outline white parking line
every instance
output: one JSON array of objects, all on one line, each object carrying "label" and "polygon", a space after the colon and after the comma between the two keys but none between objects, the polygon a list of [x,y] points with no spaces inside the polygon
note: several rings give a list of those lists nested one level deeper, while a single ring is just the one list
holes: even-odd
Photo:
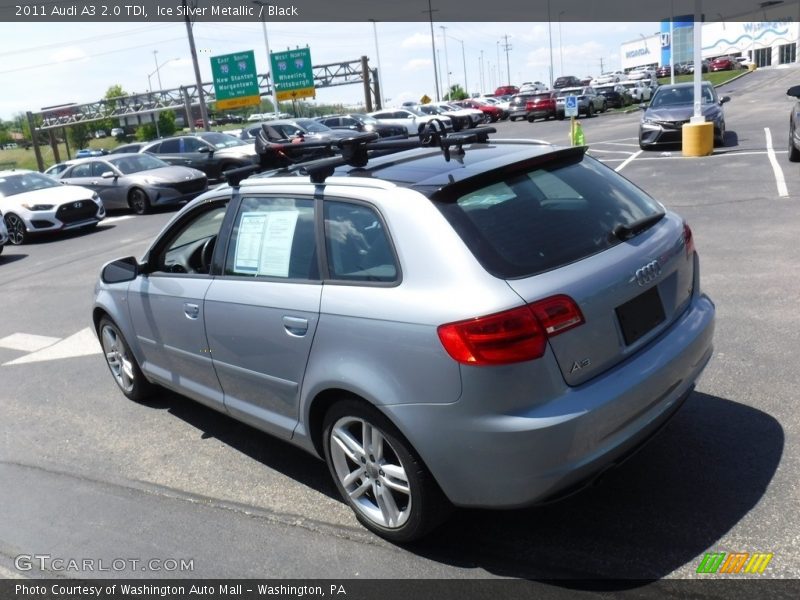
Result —
[{"label": "white parking line", "polygon": [[638,156],[642,154],[643,150],[639,150],[639,151],[635,153],[628,158],[614,170],[617,172],[619,172],[623,169],[631,162],[637,158]]},{"label": "white parking line", "polygon": [[772,139],[770,129],[765,127],[766,144],[768,157],[773,169],[777,185],[779,197],[788,197],[788,190],[782,169],[778,163],[774,149],[773,150]]},{"label": "white parking line", "polygon": [[108,217],[106,218],[101,222],[106,223],[111,223],[120,221],[133,218],[133,215],[124,215],[120,216],[114,217]]},{"label": "white parking line", "polygon": [[[60,341],[56,338],[56,342],[11,361],[2,364],[3,366],[53,360],[97,354],[102,352],[97,338],[92,328],[88,327]],[[23,334],[15,334],[18,336]]]}]

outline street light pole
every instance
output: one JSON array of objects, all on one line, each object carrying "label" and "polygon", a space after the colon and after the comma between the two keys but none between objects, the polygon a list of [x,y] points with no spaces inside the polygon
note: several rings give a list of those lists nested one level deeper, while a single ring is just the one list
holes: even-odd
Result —
[{"label": "street light pole", "polygon": [[266,75],[271,79],[270,92],[268,96],[273,106],[273,114],[276,119],[279,113],[275,90],[275,80],[274,73],[271,72],[271,57],[269,45],[268,36],[266,25],[266,12],[264,9],[269,7],[270,4],[261,0],[252,0],[252,3],[261,7],[262,25],[262,29],[264,40],[266,53],[267,67]]},{"label": "street light pole", "polygon": [[160,77],[160,68],[157,60],[157,56],[158,50],[153,50],[154,60],[154,62],[156,66],[156,70],[157,78],[159,86],[159,90],[163,89],[162,83]]}]

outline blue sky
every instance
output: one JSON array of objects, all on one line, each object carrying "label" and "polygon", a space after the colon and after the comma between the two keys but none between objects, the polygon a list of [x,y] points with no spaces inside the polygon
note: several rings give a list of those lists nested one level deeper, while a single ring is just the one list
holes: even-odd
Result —
[{"label": "blue sky", "polygon": [[[159,75],[164,89],[194,82],[185,24],[181,23],[25,23],[5,24],[0,51],[0,118],[11,119],[16,113],[59,104],[90,102],[103,96],[109,85],[120,84],[127,93],[147,91],[149,74],[154,89]],[[506,35],[512,50],[508,53],[511,83],[549,79],[550,51],[547,23],[433,23],[443,82],[446,81],[444,33],[450,82],[464,85],[464,59],[470,92],[489,91],[507,79],[506,53],[502,50]],[[376,23],[384,96],[391,105],[418,98],[425,94],[435,97],[430,23],[380,23]],[[553,75],[570,74],[581,76],[599,73],[601,57],[606,71],[619,68],[619,44],[658,31],[658,23],[552,23]],[[372,23],[272,23],[268,30],[271,51],[308,45],[315,65],[355,60],[367,54],[373,67],[377,62]],[[194,32],[203,81],[211,81],[209,57],[244,50],[255,50],[258,72],[267,70],[261,23],[195,23]],[[363,100],[360,84],[319,90],[318,102],[355,104]],[[480,90],[480,58],[482,50],[484,90]],[[498,56],[501,75],[498,83]]]}]

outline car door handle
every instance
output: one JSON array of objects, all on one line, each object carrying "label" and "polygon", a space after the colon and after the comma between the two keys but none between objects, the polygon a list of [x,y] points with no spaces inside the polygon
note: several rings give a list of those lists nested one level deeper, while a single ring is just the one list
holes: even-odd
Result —
[{"label": "car door handle", "polygon": [[283,323],[286,330],[289,334],[298,337],[302,337],[308,332],[308,320],[304,318],[285,316],[283,318]]},{"label": "car door handle", "polygon": [[183,307],[186,317],[193,320],[198,318],[200,313],[199,305],[191,303],[184,303]]}]

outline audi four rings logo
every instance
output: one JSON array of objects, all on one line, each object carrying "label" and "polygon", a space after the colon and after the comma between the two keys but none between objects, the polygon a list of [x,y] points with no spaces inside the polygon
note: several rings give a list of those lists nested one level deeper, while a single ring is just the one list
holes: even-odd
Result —
[{"label": "audi four rings logo", "polygon": [[636,279],[639,286],[644,286],[653,281],[661,274],[661,267],[658,261],[654,260],[637,270],[635,274]]}]

